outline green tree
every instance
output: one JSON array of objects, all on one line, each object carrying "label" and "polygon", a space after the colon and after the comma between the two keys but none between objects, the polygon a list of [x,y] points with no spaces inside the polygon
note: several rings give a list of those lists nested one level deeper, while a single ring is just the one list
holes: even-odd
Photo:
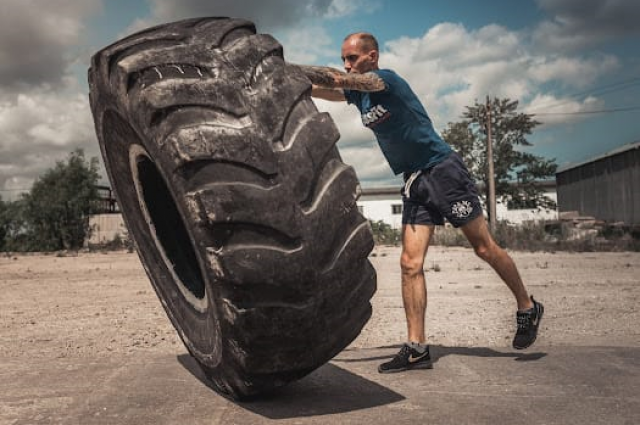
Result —
[{"label": "green tree", "polygon": [[8,208],[8,204],[3,201],[1,196],[0,199],[0,251],[6,251],[8,228],[8,216],[7,212]]},{"label": "green tree", "polygon": [[0,202],[0,251],[8,252],[9,251],[25,251],[29,250],[29,242],[28,227],[25,221],[24,209],[25,205],[24,200],[18,200],[11,202]]},{"label": "green tree", "polygon": [[98,159],[94,157],[89,160],[85,159],[83,150],[79,149],[71,153],[66,162],[57,162],[56,166],[37,179],[29,193],[23,196],[24,206],[24,214],[29,242],[29,250],[38,250],[47,251],[65,249],[77,249],[83,246],[85,239],[89,234],[89,216],[98,197],[96,185],[99,179],[98,168]]},{"label": "green tree", "polygon": [[[545,196],[542,188],[535,183],[555,176],[556,167],[555,159],[547,159],[527,152],[522,149],[533,145],[527,138],[539,123],[531,115],[517,112],[518,102],[507,99],[490,99],[491,124],[496,198],[516,207],[555,207],[554,201]],[[487,145],[487,132],[488,112],[486,104],[480,104],[476,101],[474,106],[468,106],[460,122],[450,123],[443,133],[444,139],[460,153],[469,167],[471,173],[475,180],[482,183],[485,190],[484,199],[488,200]]]}]

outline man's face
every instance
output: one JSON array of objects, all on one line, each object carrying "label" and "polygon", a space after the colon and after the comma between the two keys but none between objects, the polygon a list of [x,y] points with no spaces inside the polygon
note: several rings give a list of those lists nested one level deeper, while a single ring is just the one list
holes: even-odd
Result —
[{"label": "man's face", "polygon": [[363,44],[358,37],[351,37],[343,42],[341,53],[345,69],[347,73],[355,73],[360,74],[368,72],[377,68],[377,64],[378,52],[374,50],[369,50],[363,47]]}]

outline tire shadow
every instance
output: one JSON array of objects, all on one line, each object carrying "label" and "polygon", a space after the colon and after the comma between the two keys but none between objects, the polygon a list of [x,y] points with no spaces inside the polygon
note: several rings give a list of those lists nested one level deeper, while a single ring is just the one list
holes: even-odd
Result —
[{"label": "tire shadow", "polygon": [[[344,413],[381,406],[402,401],[405,397],[381,385],[339,367],[331,363],[327,363],[307,376],[273,392],[264,395],[246,402],[233,402],[237,405],[249,411],[270,419],[286,419]],[[209,382],[194,359],[189,355],[185,354],[178,356],[178,362],[188,371],[205,385],[213,390]]]}]

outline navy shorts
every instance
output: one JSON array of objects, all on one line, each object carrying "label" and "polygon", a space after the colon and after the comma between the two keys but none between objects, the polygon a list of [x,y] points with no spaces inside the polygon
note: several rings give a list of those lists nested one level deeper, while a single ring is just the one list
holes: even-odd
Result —
[{"label": "navy shorts", "polygon": [[404,173],[405,185],[402,190],[403,208],[402,224],[443,225],[445,219],[455,227],[463,226],[483,213],[476,186],[460,156],[454,152],[442,162],[427,170],[423,170],[417,173]]}]

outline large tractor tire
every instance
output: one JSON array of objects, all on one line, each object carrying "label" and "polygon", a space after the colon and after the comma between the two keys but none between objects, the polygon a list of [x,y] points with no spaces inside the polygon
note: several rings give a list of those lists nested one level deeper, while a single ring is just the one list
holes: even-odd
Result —
[{"label": "large tractor tire", "polygon": [[367,258],[373,246],[371,228],[355,206],[360,187],[354,170],[342,162],[335,144],[340,136],[328,113],[319,113],[310,97],[310,82],[297,68],[285,64],[281,45],[269,35],[257,34],[251,21],[225,18],[205,18],[177,22],[151,28],[118,41],[95,54],[89,72],[91,106],[104,163],[129,232],[134,239],[139,257],[167,314],[191,355],[195,358],[216,390],[234,400],[260,394],[302,377],[330,360],[356,337],[371,315],[370,301],[376,286],[375,272]]}]

